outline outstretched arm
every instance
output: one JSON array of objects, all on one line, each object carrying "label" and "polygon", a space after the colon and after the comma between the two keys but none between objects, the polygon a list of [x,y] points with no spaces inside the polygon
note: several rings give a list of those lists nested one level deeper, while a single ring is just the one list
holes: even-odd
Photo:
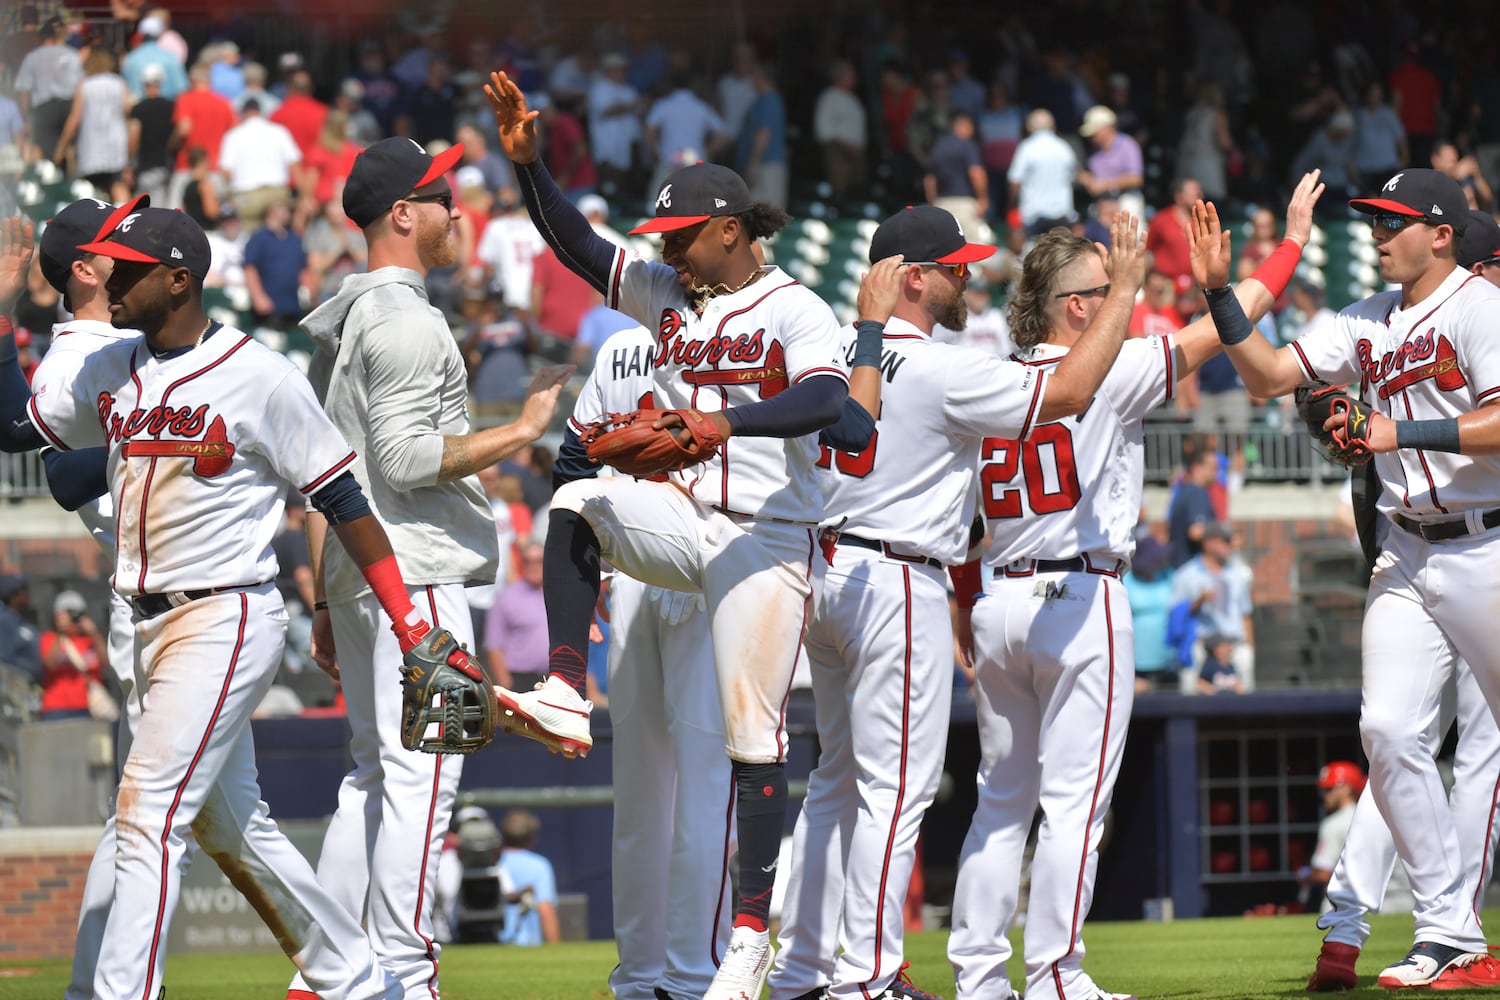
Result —
[{"label": "outstretched arm", "polygon": [[30,387],[20,367],[10,316],[21,291],[26,285],[34,249],[34,227],[29,219],[11,217],[0,221],[0,451],[14,453],[35,450],[47,443],[30,422],[25,409],[31,397]]}]

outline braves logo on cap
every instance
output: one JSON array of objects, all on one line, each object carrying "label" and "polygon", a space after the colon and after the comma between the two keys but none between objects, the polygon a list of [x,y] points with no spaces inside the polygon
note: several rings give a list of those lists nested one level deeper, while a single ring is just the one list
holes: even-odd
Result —
[{"label": "braves logo on cap", "polygon": [[671,196],[671,190],[672,186],[669,182],[661,190],[655,204],[657,208],[671,208],[672,203]]},{"label": "braves logo on cap", "polygon": [[1387,192],[1394,191],[1404,175],[1404,172],[1399,172],[1389,179],[1383,187],[1382,190]]},{"label": "braves logo on cap", "polygon": [[127,216],[117,225],[116,230],[120,232],[129,232],[132,226],[140,217],[140,213],[134,213]]}]

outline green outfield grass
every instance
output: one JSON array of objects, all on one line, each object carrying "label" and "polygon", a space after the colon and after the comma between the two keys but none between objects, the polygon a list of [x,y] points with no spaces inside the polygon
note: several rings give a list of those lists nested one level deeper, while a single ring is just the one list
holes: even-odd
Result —
[{"label": "green outfield grass", "polygon": [[[1233,918],[1167,923],[1102,923],[1088,927],[1086,968],[1105,989],[1166,1000],[1209,1000],[1264,997],[1307,997],[1304,988],[1322,938],[1310,916],[1253,919]],[[456,946],[443,952],[443,1000],[595,1000],[609,997],[606,978],[616,959],[612,942],[584,942],[537,949],[496,946]],[[166,978],[169,1000],[281,1000],[291,966],[278,955],[173,956],[168,962]],[[1363,987],[1350,995],[1388,996],[1374,985],[1375,975],[1409,948],[1412,923],[1409,916],[1375,917],[1373,941],[1358,963]],[[50,961],[21,966],[0,966],[0,996],[8,1000],[58,1000],[67,982],[68,962]],[[946,931],[908,935],[907,948],[913,980],[921,987],[951,999],[953,980],[945,955]],[[1021,971],[1013,964],[1012,973],[1019,985]]]}]

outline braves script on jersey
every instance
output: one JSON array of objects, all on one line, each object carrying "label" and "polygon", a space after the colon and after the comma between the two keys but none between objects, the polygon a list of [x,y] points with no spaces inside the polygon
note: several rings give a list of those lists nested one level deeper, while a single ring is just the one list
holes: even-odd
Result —
[{"label": "braves script on jersey", "polygon": [[[1426,299],[1401,310],[1399,291],[1382,292],[1343,309],[1334,326],[1305,336],[1292,345],[1309,377],[1358,386],[1363,399],[1384,415],[1400,420],[1453,418],[1478,408],[1500,392],[1500,339],[1494,330],[1494,317],[1500,314],[1500,291],[1480,277],[1456,268]],[[1375,455],[1376,469],[1385,486],[1378,507],[1387,515],[1398,513],[1421,520],[1439,520],[1494,506],[1500,499],[1500,456],[1459,454],[1405,449]]]},{"label": "braves script on jersey", "polygon": [[355,457],[326,417],[295,366],[236,329],[221,328],[189,354],[161,361],[139,340],[119,342],[89,357],[70,386],[38,383],[29,409],[35,425],[52,444],[62,449],[108,445],[113,500],[118,511],[116,589],[125,596],[190,589],[248,586],[275,578],[276,565],[270,542],[279,526],[284,481],[309,494],[328,482]]},{"label": "braves script on jersey", "polygon": [[[817,374],[848,378],[839,354],[839,328],[830,308],[812,292],[775,267],[766,267],[763,277],[735,293],[710,298],[701,316],[694,312],[673,268],[622,250],[616,253],[606,302],[654,331],[658,345],[653,360],[655,393],[663,408],[693,408],[710,412],[771,398],[789,385]],[[718,458],[672,476],[698,502],[736,513],[814,524],[822,517],[823,503],[813,475],[819,449],[812,434],[794,439],[735,437],[726,442]]]}]

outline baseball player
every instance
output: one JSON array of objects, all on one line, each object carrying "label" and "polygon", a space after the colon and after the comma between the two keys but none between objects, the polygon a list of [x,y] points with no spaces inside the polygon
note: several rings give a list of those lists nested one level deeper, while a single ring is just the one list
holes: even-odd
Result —
[{"label": "baseball player", "polygon": [[[354,457],[293,365],[241,332],[208,320],[200,290],[210,262],[207,238],[185,214],[146,208],[112,213],[83,251],[115,260],[106,287],[112,324],[144,335],[110,344],[89,355],[67,381],[24,387],[8,329],[0,329],[0,448],[108,448],[108,477],[118,530],[114,586],[133,606],[140,716],[116,800],[114,901],[102,934],[92,996],[105,1000],[151,998],[158,993],[165,955],[163,946],[180,887],[180,861],[188,828],[252,904],[321,997],[399,997],[400,986],[379,964],[360,927],[317,883],[310,867],[269,818],[257,786],[249,720],[280,664],[287,618],[276,589],[270,541],[281,519],[282,495],[291,482],[323,511],[385,601],[404,650],[444,637],[413,609],[386,539],[347,467]],[[0,305],[13,304],[32,251],[30,223],[8,218],[0,231]]]},{"label": "baseball player", "polygon": [[[700,596],[647,585],[617,572],[610,585],[609,681],[614,803],[613,867],[614,927],[619,962],[610,975],[609,986],[616,1000],[681,1000],[704,995],[730,934],[731,899],[727,863],[732,834],[733,783],[728,762],[707,616]],[[611,335],[602,345],[593,370],[580,391],[554,471],[554,485],[595,475],[597,467],[576,439],[588,424],[609,414],[653,407],[654,337],[638,325]]]},{"label": "baseball player", "polygon": [[[91,198],[69,205],[49,222],[38,243],[37,254],[42,276],[59,292],[73,319],[53,326],[52,344],[33,376],[38,385],[69,385],[89,355],[113,343],[139,337],[139,332],[112,326],[104,288],[114,261],[78,250],[78,245],[91,241],[116,207]],[[106,480],[107,457],[103,448],[62,451],[48,448],[43,451],[49,485],[60,505],[77,513],[110,562],[114,562],[116,528]],[[67,1000],[89,1000],[93,995],[94,972],[98,964],[100,939],[114,899],[115,822],[111,813],[96,849],[84,886]],[[141,710],[135,684],[133,627],[130,605],[112,590],[107,649],[108,662],[124,694],[123,724],[117,727],[117,761],[125,761]],[[126,206],[125,213],[150,203],[144,195]],[[191,862],[191,848],[183,853],[182,870]]]},{"label": "baseball player", "polygon": [[[1460,847],[1465,886],[1477,918],[1493,871],[1497,820],[1500,816],[1500,730],[1468,665],[1459,660],[1451,683],[1453,690],[1444,693],[1434,727],[1424,738],[1432,754],[1439,752],[1456,708],[1458,736],[1449,801]],[[1395,844],[1372,796],[1361,798],[1325,894],[1330,908],[1319,918],[1318,925],[1327,932],[1307,988],[1311,991],[1343,991],[1357,986],[1356,961],[1371,931],[1366,915],[1378,911],[1396,861]],[[1471,210],[1458,255],[1458,266],[1500,287],[1500,227],[1488,213]],[[1388,531],[1380,530],[1373,546],[1377,553]],[[1360,523],[1361,531],[1374,531],[1376,526]],[[1372,506],[1378,488],[1370,490]],[[1371,469],[1355,470],[1356,477]]]},{"label": "baseball player", "polygon": [[[669,483],[603,479],[570,482],[554,496],[547,539],[544,585],[552,647],[547,680],[533,693],[497,692],[514,725],[570,755],[589,749],[588,703],[583,700],[588,630],[599,585],[600,559],[646,583],[703,595],[710,624],[728,750],[735,778],[740,897],[729,946],[704,1000],[723,1000],[759,994],[772,956],[766,920],[786,808],[784,713],[805,624],[823,569],[815,532],[824,508],[815,477],[816,431],[834,429],[841,447],[861,447],[874,428],[870,413],[844,404],[850,393],[837,322],[825,302],[775,268],[759,265],[753,244],[784,226],[785,212],[751,200],[744,180],[727,168],[700,163],[672,173],[656,196],[656,217],[632,232],[663,232],[662,263],[646,261],[597,237],[536,160],[534,113],[510,79],[497,72],[486,89],[531,215],[550,246],[616,308],[654,331],[653,382],[657,404],[702,411],[724,440],[722,451],[704,464],[672,475]],[[867,339],[855,365],[873,368],[879,364],[878,335]],[[660,426],[675,427],[683,418],[674,415]]]},{"label": "baseball player", "polygon": [[[1384,987],[1500,986],[1500,965],[1490,958],[1465,877],[1463,848],[1429,745],[1444,690],[1462,658],[1493,712],[1500,711],[1500,665],[1493,643],[1494,562],[1500,523],[1500,412],[1500,348],[1488,321],[1500,304],[1500,290],[1457,266],[1458,241],[1467,227],[1469,211],[1459,184],[1434,170],[1407,169],[1391,177],[1376,196],[1349,202],[1371,218],[1382,278],[1401,289],[1377,293],[1342,310],[1335,326],[1309,333],[1279,351],[1249,333],[1243,314],[1222,293],[1210,292],[1210,305],[1221,340],[1252,395],[1283,396],[1309,377],[1350,385],[1360,396],[1349,412],[1369,413],[1362,433],[1382,486],[1377,509],[1391,524],[1371,579],[1361,642],[1363,662],[1361,735],[1370,766],[1369,792],[1386,819],[1416,900],[1415,947],[1378,977]],[[1200,205],[1195,211],[1195,227],[1212,213]]]},{"label": "baseball player", "polygon": [[[960,331],[965,324],[964,289],[970,266],[994,254],[996,247],[967,242],[956,218],[941,208],[922,206],[905,209],[881,223],[870,244],[871,262],[898,255],[907,261],[895,310],[885,328],[879,413],[871,445],[858,454],[823,450],[825,546],[831,563],[806,636],[822,749],[794,835],[792,861],[797,877],[789,884],[772,987],[772,998],[929,997],[897,976],[902,967],[904,903],[922,817],[935,794],[943,760],[951,699],[952,643],[944,565],[965,563],[977,495],[975,482],[981,443],[990,434],[1024,438],[1034,424],[1074,415],[1092,398],[1119,349],[1144,269],[1144,244],[1130,216],[1117,217],[1108,267],[1109,298],[1077,352],[1049,376],[981,350],[932,343],[936,323]],[[856,332],[845,331],[846,351],[852,351]]]},{"label": "baseball player", "polygon": [[[1121,759],[1135,690],[1131,612],[1120,578],[1129,566],[1143,490],[1143,418],[1172,397],[1177,382],[1219,350],[1212,324],[1205,319],[1174,334],[1129,340],[1093,398],[1082,400],[1076,417],[1036,425],[1026,437],[986,439],[981,454],[980,501],[991,538],[984,555],[983,594],[959,588],[960,643],[972,658],[981,753],[978,805],[960,855],[948,952],[962,1000],[1007,1000],[1014,996],[1006,974],[1023,851],[1038,806],[1042,812],[1032,865],[1024,944],[1027,1000],[1114,1000],[1083,969],[1082,927],[1091,906],[1099,845]],[[1090,243],[1054,228],[1027,255],[1010,314],[1020,362],[1040,374],[1058,368],[1086,343],[1079,333],[1109,304],[1118,283]],[[1311,208],[1322,191],[1315,172],[1302,179],[1288,209],[1287,238],[1239,292],[1262,315],[1285,287],[1311,231]],[[1194,244],[1194,260],[1213,272],[1215,285],[1227,281],[1230,258],[1227,235],[1213,231]],[[1133,292],[1144,279],[1144,262],[1130,274]],[[1133,303],[1126,301],[1120,321],[1122,336]]]},{"label": "baseball player", "polygon": [[[429,269],[451,265],[456,257],[453,223],[459,213],[444,175],[463,154],[459,144],[433,157],[407,138],[389,138],[371,145],[356,158],[342,193],[344,213],[363,230],[369,249],[369,272],[346,277],[337,294],[301,321],[318,347],[309,377],[333,424],[358,452],[349,468],[368,489],[372,509],[390,537],[413,601],[470,648],[476,648],[464,587],[495,580],[499,548],[490,505],[475,473],[506,458],[545,433],[571,366],[541,369],[517,422],[470,434],[465,364],[443,313],[427,302],[424,280]],[[348,554],[317,525],[310,532],[315,578],[314,655],[327,664],[334,659],[350,717],[353,769],[343,781],[318,864],[318,880],[364,925],[382,962],[398,976],[411,999],[438,996],[438,945],[431,928],[437,867],[460,776],[463,757],[408,752],[402,745],[401,653],[385,624],[382,606]],[[287,996],[313,1000],[312,991],[298,978]]]}]

